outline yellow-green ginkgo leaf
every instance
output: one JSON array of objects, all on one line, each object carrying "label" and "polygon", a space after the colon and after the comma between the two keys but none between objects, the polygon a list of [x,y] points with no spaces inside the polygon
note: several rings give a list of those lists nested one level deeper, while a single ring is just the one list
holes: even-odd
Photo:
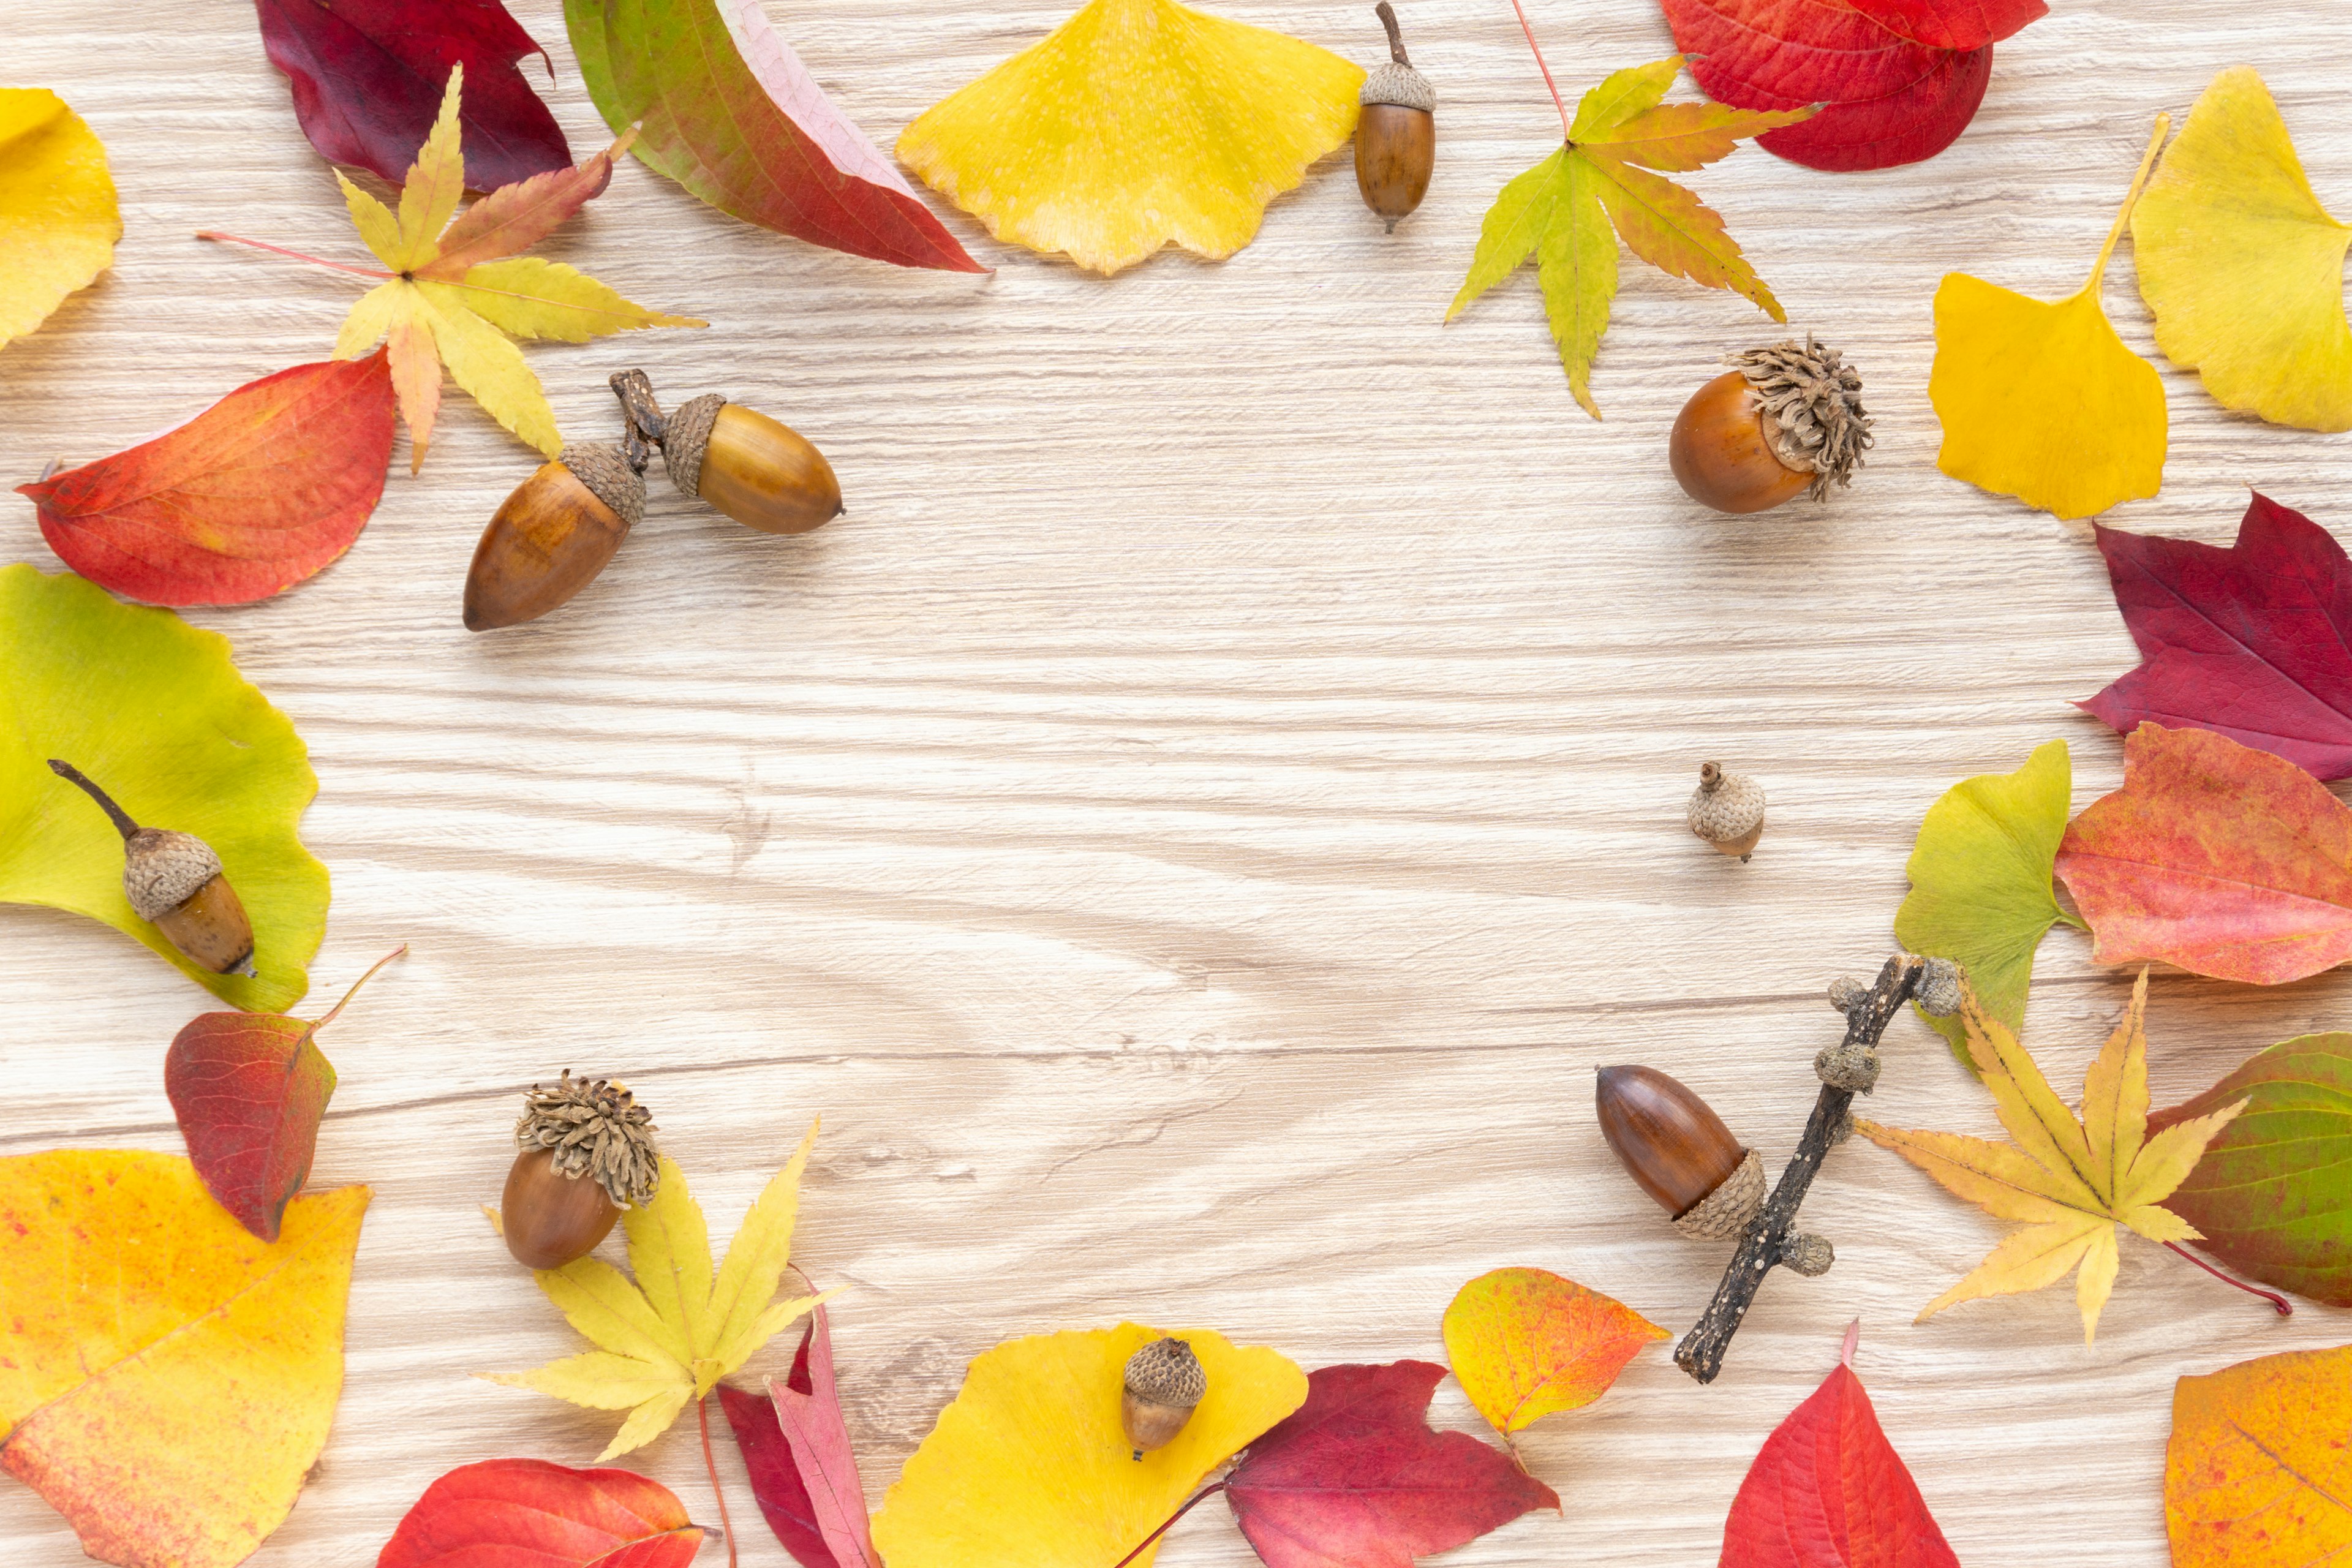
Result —
[{"label": "yellow-green ginkgo leaf", "polygon": [[[322,936],[329,898],[328,870],[299,841],[298,823],[318,784],[291,721],[236,670],[226,637],[190,626],[171,611],[127,605],[85,580],[18,563],[0,568],[0,902],[45,905],[97,919],[133,937],[239,1010],[271,1013],[288,1009],[307,992],[306,968]],[[190,833],[210,844],[253,925],[255,975],[216,974],[190,963],[131,907],[125,893],[122,837],[93,801],[46,765],[54,757],[77,766],[142,825]]]},{"label": "yellow-green ginkgo leaf", "polygon": [[67,295],[89,285],[109,264],[122,226],[104,147],[87,124],[54,93],[41,89],[0,89],[0,347],[37,327]]},{"label": "yellow-green ginkgo leaf", "polygon": [[[1143,1542],[1213,1471],[1306,1402],[1307,1379],[1295,1364],[1271,1349],[1236,1347],[1213,1331],[1180,1331],[1205,1372],[1207,1393],[1173,1440],[1135,1460],[1120,1423],[1124,1368],[1136,1351],[1162,1336],[1160,1331],[1123,1322],[1115,1330],[1064,1332],[1008,1341],[973,1360],[961,1390],[905,1467],[873,1521],[873,1541],[890,1568],[1110,1568]],[[1157,1543],[1135,1558],[1136,1568],[1151,1568]]]},{"label": "yellow-green ginkgo leaf", "polygon": [[2275,103],[2256,70],[2240,66],[2221,72],[2202,94],[2132,215],[2132,229],[2140,291],[2154,315],[2157,344],[2175,363],[2198,371],[2208,391],[2228,408],[2250,411],[2271,422],[2330,433],[2352,428],[2352,329],[2346,317],[2343,272],[2352,229],[2327,214],[2312,189]]},{"label": "yellow-green ginkgo leaf", "polygon": [[921,177],[1004,239],[1043,252],[1065,252],[1079,266],[1108,275],[1145,259],[1171,241],[1209,258],[1226,258],[1253,239],[1270,199],[1299,184],[1307,166],[1344,143],[1354,128],[1364,69],[1320,47],[1278,33],[1212,16],[1171,0],[1092,0],[1049,36],[930,108],[901,134],[896,152]]},{"label": "yellow-green ginkgo leaf", "polygon": [[1955,478],[2067,519],[2084,517],[2158,493],[2169,426],[2158,372],[2121,342],[2100,300],[2105,270],[2170,121],[2159,115],[2154,136],[2084,287],[2063,300],[2046,303],[1962,273],[1947,274],[1934,300],[1937,349],[1928,390],[1944,433],[1937,466]]}]

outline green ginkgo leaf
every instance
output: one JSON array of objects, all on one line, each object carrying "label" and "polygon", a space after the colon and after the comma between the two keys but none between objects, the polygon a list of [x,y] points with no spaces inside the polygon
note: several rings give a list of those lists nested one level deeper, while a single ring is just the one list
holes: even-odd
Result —
[{"label": "green ginkgo leaf", "polygon": [[[49,906],[98,919],[137,939],[241,1011],[280,1012],[305,994],[308,965],[322,937],[329,898],[329,872],[298,840],[297,822],[318,785],[292,722],[235,669],[226,637],[190,626],[170,611],[126,605],[83,579],[16,563],[0,569],[0,901]],[[91,800],[45,765],[54,756],[79,766],[143,825],[192,833],[210,844],[253,922],[256,975],[211,974],[188,962],[131,908],[122,888],[122,838]]]}]

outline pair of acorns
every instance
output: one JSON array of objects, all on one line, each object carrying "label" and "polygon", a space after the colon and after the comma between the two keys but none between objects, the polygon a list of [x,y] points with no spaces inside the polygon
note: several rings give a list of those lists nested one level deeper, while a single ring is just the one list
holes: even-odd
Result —
[{"label": "pair of acorns", "polygon": [[625,435],[618,444],[574,444],[528,478],[502,504],[479,540],[465,585],[462,619],[469,630],[495,629],[537,619],[568,601],[599,574],[644,513],[644,471],[657,447],[675,488],[754,530],[782,534],[804,532],[824,524],[843,510],[839,479],[815,446],[777,420],[712,394],[696,397],[665,416],[642,370],[629,370],[610,378],[624,410]]}]

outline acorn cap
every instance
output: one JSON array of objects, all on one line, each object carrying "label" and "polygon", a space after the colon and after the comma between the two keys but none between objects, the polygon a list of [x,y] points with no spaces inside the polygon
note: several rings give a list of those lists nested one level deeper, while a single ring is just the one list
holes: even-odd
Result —
[{"label": "acorn cap", "polygon": [[668,416],[662,443],[665,466],[675,487],[688,496],[699,499],[699,473],[709,437],[719,414],[730,400],[722,395],[704,394],[688,401]]},{"label": "acorn cap", "polygon": [[1696,1204],[1670,1221],[1678,1233],[1694,1239],[1722,1240],[1738,1237],[1766,1200],[1766,1175],[1760,1156],[1750,1148],[1736,1171]]},{"label": "acorn cap", "polygon": [[1734,844],[1761,830],[1767,803],[1763,787],[1750,777],[1725,773],[1717,763],[1709,762],[1700,767],[1701,783],[1689,801],[1686,816],[1688,826],[1695,835],[1717,845]]},{"label": "acorn cap", "polygon": [[617,1207],[642,1206],[655,1195],[660,1180],[659,1151],[651,1134],[656,1131],[646,1108],[636,1104],[626,1086],[601,1079],[573,1079],[567,1068],[557,1086],[533,1085],[526,1096],[526,1111],[516,1124],[515,1136],[519,1150],[550,1149],[554,1169],[572,1179],[585,1176],[596,1180]]},{"label": "acorn cap", "polygon": [[1433,113],[1436,101],[1433,87],[1423,74],[1412,66],[1391,61],[1382,63],[1370,69],[1360,92],[1360,105],[1394,104]]},{"label": "acorn cap", "polygon": [[218,858],[205,841],[190,834],[142,826],[126,837],[123,884],[126,896],[138,917],[151,922],[178,908],[223,870]]},{"label": "acorn cap", "polygon": [[1207,1391],[1205,1372],[1187,1342],[1166,1336],[1143,1346],[1129,1358],[1124,1371],[1124,1391],[1139,1400],[1173,1408],[1189,1409],[1198,1405]]},{"label": "acorn cap", "polygon": [[625,527],[633,530],[642,519],[646,489],[641,473],[632,467],[618,446],[611,444],[575,444],[564,446],[558,459],[619,518]]},{"label": "acorn cap", "polygon": [[1740,372],[1747,381],[1777,459],[1787,468],[1817,476],[1808,492],[1813,500],[1824,500],[1832,485],[1845,487],[1874,439],[1860,397],[1862,383],[1858,372],[1843,363],[1841,354],[1809,334],[1802,348],[1792,341],[1727,356],[1724,363]]}]

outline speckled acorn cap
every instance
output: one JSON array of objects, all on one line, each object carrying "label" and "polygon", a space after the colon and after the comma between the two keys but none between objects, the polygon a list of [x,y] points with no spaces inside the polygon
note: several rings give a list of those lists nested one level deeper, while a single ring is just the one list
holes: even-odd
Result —
[{"label": "speckled acorn cap", "polygon": [[1707,762],[1700,768],[1700,783],[1688,803],[1686,820],[1691,831],[1723,852],[1746,860],[1760,837],[1767,803],[1762,786],[1751,778],[1725,772],[1717,763]]},{"label": "speckled acorn cap", "polygon": [[646,490],[641,474],[632,467],[617,445],[589,443],[564,446],[558,460],[613,511],[627,529],[634,529],[642,520]]},{"label": "speckled acorn cap", "polygon": [[1206,1373],[1187,1342],[1168,1336],[1143,1346],[1129,1358],[1123,1372],[1125,1391],[1141,1401],[1179,1409],[1189,1409],[1198,1405],[1206,1393]]},{"label": "speckled acorn cap", "polygon": [[1360,92],[1360,105],[1392,104],[1433,113],[1436,100],[1433,86],[1423,73],[1409,64],[1384,62],[1370,69]]},{"label": "speckled acorn cap", "polygon": [[218,858],[205,841],[190,834],[142,826],[126,837],[123,883],[126,897],[140,919],[152,922],[177,909],[223,870]]}]

